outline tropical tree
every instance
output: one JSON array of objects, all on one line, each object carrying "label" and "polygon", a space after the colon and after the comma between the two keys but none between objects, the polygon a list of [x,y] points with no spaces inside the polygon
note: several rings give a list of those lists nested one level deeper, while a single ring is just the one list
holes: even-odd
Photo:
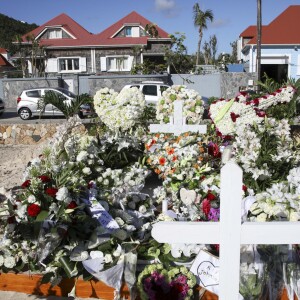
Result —
[{"label": "tropical tree", "polygon": [[193,7],[193,18],[195,27],[198,27],[199,36],[198,43],[196,59],[196,65],[199,65],[199,60],[201,45],[201,43],[203,35],[203,30],[206,29],[207,29],[207,25],[208,21],[211,21],[212,22],[214,18],[212,10],[207,9],[209,10],[202,11],[198,3],[195,3]]}]

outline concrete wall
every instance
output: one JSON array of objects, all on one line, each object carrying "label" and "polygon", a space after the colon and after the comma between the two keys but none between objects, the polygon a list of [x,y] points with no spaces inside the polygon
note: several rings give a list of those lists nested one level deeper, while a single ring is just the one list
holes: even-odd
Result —
[{"label": "concrete wall", "polygon": [[[147,80],[152,80],[161,81],[168,83],[170,77],[166,74],[164,75],[124,75],[102,76],[70,76],[42,78],[17,78],[1,79],[3,99],[5,102],[7,108],[13,108],[17,105],[16,101],[21,92],[26,89],[41,87],[57,87],[59,86],[68,88],[66,83],[71,81],[72,88],[69,89],[77,94],[87,93],[92,96],[100,89],[104,87],[112,88],[117,91],[120,91],[124,85],[136,82],[139,82]],[[60,82],[62,78],[64,81]]]},{"label": "concrete wall", "polygon": [[55,78],[7,78],[0,80],[2,81],[3,93],[3,99],[5,102],[7,108],[11,108],[16,107],[17,103],[17,98],[24,89],[27,89],[39,87],[57,87],[58,85],[58,78],[53,77]]},{"label": "concrete wall", "polygon": [[206,97],[212,97],[225,98],[225,99],[233,97],[238,93],[241,86],[247,86],[249,79],[256,79],[256,73],[247,73],[243,72],[239,73],[224,73],[214,74],[198,75],[182,74],[180,75],[176,74],[172,74],[171,77],[172,84],[181,84],[185,85],[189,88],[196,90],[201,96]]},{"label": "concrete wall", "polygon": [[[124,85],[149,80],[162,81],[169,84],[183,84],[190,88],[199,92],[201,96],[206,97],[231,98],[237,94],[240,86],[247,86],[249,79],[255,79],[256,73],[247,73],[227,73],[200,75],[195,75],[185,74],[181,75],[175,74],[170,75],[166,74],[156,75],[119,75],[85,76],[77,76],[79,75],[47,78],[6,78],[1,80],[2,84],[2,94],[7,108],[12,108],[16,107],[16,101],[22,90],[31,88],[42,87],[58,87],[56,86],[68,87],[65,83],[71,83],[72,89],[69,84],[69,89],[73,91],[77,94],[87,93],[92,96],[100,89],[104,87],[112,88],[116,91],[120,91]],[[65,82],[60,82],[62,78]]]},{"label": "concrete wall", "polygon": [[176,74],[172,74],[171,77],[172,84],[177,85],[186,85],[188,88],[193,89],[198,92],[201,96],[205,97],[209,97],[208,98],[213,96],[217,97],[221,97],[221,92],[220,85],[221,79],[220,74],[199,75],[183,74],[180,75]]}]

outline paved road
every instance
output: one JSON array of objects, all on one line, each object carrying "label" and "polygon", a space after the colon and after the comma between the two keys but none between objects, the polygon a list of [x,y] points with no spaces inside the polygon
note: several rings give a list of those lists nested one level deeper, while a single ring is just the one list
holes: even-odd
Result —
[{"label": "paved road", "polygon": [[[29,120],[23,120],[19,117],[17,113],[16,108],[7,108],[4,112],[0,117],[0,125],[3,124],[32,124],[53,123],[61,123],[66,121],[66,118],[63,116],[44,116],[40,118],[41,117],[34,117]],[[82,120],[83,123],[88,123],[93,122],[94,119],[92,117],[88,117],[83,119]]]},{"label": "paved road", "polygon": [[50,123],[58,123],[66,121],[65,117],[61,116],[50,116],[52,117],[46,116],[41,117],[43,118],[35,117],[29,120],[23,120],[19,117],[17,113],[16,108],[7,108],[4,112],[0,117],[0,124],[31,124]]}]

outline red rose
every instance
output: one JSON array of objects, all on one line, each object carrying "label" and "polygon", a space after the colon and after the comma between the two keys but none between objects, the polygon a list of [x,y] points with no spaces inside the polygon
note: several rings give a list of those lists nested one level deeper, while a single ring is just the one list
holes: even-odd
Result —
[{"label": "red rose", "polygon": [[219,148],[217,144],[211,142],[210,144],[209,142],[208,149],[208,154],[213,156],[214,157],[221,157],[221,151],[220,153]]},{"label": "red rose", "polygon": [[208,215],[211,207],[210,202],[208,199],[204,199],[202,203],[202,209],[206,216]]},{"label": "red rose", "polygon": [[32,204],[28,206],[27,209],[28,215],[32,217],[35,217],[40,213],[41,209],[39,205],[35,204]]},{"label": "red rose", "polygon": [[77,207],[77,205],[75,201],[71,201],[67,207],[69,209],[73,209]]},{"label": "red rose", "polygon": [[45,175],[41,175],[40,177],[39,175],[39,180],[40,178],[43,183],[47,183],[51,181],[51,178],[50,177]]},{"label": "red rose", "polygon": [[22,183],[21,187],[23,188],[27,188],[31,185],[31,181],[30,180],[26,180],[26,181]]},{"label": "red rose", "polygon": [[247,186],[243,185],[242,188],[243,191],[246,192],[247,192]]},{"label": "red rose", "polygon": [[207,200],[212,201],[216,199],[216,197],[213,193],[209,192],[208,193],[206,197],[206,199],[209,199]]},{"label": "red rose", "polygon": [[48,195],[52,197],[55,197],[57,192],[58,192],[58,189],[57,188],[49,187],[47,189],[46,187],[45,193]]}]

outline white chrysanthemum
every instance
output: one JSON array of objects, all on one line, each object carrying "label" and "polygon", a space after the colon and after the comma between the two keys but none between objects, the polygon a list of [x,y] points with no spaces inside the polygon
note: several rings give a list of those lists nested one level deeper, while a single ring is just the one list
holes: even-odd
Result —
[{"label": "white chrysanthemum", "polygon": [[65,187],[61,187],[56,194],[56,198],[58,201],[62,201],[67,203],[71,201],[71,200],[68,189]]},{"label": "white chrysanthemum", "polygon": [[3,263],[6,268],[11,269],[16,265],[16,262],[14,257],[10,256],[4,258],[4,263]]}]

